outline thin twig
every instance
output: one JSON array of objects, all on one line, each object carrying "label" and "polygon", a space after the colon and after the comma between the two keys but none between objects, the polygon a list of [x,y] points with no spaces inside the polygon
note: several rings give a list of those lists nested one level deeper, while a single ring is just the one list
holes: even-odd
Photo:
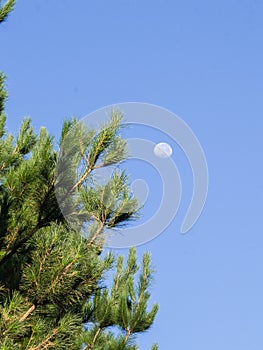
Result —
[{"label": "thin twig", "polygon": [[36,305],[34,303],[27,311],[20,319],[19,322],[23,322],[26,318],[27,319],[28,316],[36,309]]}]

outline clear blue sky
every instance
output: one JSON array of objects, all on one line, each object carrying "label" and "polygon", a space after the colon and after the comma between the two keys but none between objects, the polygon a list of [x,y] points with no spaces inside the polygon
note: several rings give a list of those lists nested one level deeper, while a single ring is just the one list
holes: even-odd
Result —
[{"label": "clear blue sky", "polygon": [[[152,291],[152,299],[158,301],[161,307],[155,324],[149,333],[140,338],[141,349],[148,349],[153,341],[159,342],[160,349],[201,350],[261,350],[263,346],[263,283],[262,270],[263,256],[262,213],[263,187],[262,180],[263,120],[262,116],[263,68],[263,3],[259,0],[184,1],[160,0],[151,1],[125,0],[98,1],[42,0],[20,0],[8,22],[3,25],[0,32],[1,50],[0,58],[1,68],[8,77],[9,100],[7,106],[9,130],[16,131],[23,116],[30,115],[36,128],[44,124],[53,135],[58,135],[64,117],[75,115],[80,118],[105,105],[129,101],[140,101],[156,104],[169,109],[181,117],[190,125],[204,148],[209,166],[210,180],[209,195],[203,214],[189,233],[184,236],[178,233],[187,205],[185,200],[175,220],[162,235],[138,249],[140,254],[145,250],[150,251],[157,271]],[[182,160],[178,167],[185,176],[183,180],[189,183],[182,197],[189,199],[191,191],[191,174],[183,158],[179,154],[175,161]]]}]

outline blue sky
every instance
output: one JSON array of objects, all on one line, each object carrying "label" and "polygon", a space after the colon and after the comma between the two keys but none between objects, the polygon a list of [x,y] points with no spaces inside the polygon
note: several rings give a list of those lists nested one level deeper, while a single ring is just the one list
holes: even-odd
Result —
[{"label": "blue sky", "polygon": [[[148,349],[153,341],[159,342],[160,349],[201,350],[263,349],[262,325],[263,319],[262,245],[262,202],[263,196],[262,173],[263,125],[262,112],[263,70],[262,23],[263,3],[258,0],[187,1],[157,0],[153,1],[119,0],[104,1],[34,0],[18,1],[15,12],[0,30],[1,50],[1,70],[6,73],[9,96],[7,108],[9,130],[16,131],[23,116],[31,116],[36,129],[44,124],[53,135],[58,136],[63,118],[74,115],[80,118],[105,105],[134,101],[152,103],[169,109],[185,120],[197,136],[206,154],[210,178],[209,193],[203,214],[188,234],[180,235],[179,229],[190,199],[192,182],[190,169],[181,152],[175,148],[173,156],[182,177],[183,187],[182,204],[174,221],[162,235],[138,249],[140,256],[144,250],[150,251],[157,271],[152,291],[152,299],[160,303],[160,312],[152,329],[138,340],[142,349]],[[149,137],[155,140],[155,136],[150,133]]]}]

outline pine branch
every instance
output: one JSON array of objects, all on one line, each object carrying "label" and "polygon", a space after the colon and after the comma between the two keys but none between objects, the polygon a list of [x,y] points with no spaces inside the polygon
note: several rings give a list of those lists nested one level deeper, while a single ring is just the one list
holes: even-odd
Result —
[{"label": "pine branch", "polygon": [[6,20],[9,13],[13,10],[16,0],[8,0],[2,7],[1,9],[0,7],[0,23]]},{"label": "pine branch", "polygon": [[40,343],[39,344],[39,345],[33,348],[29,348],[28,350],[42,350],[47,349],[51,347],[53,347],[53,343],[51,341],[52,337],[53,339],[54,337],[59,331],[57,328],[53,330],[51,335],[49,336]]},{"label": "pine branch", "polygon": [[51,290],[54,290],[55,286],[60,282],[63,277],[65,277],[71,268],[77,261],[77,259],[74,259],[64,267],[63,268],[57,276],[55,280],[54,280],[49,288],[46,293],[48,295]]},{"label": "pine branch", "polygon": [[127,329],[126,335],[125,338],[125,345],[127,343],[131,335],[132,331],[131,329]]},{"label": "pine branch", "polygon": [[33,304],[24,315],[20,318],[19,322],[22,322],[27,319],[28,316],[36,309],[36,305]]},{"label": "pine branch", "polygon": [[96,332],[91,345],[90,349],[92,350],[94,347],[97,339],[101,331],[101,329],[99,326],[97,331],[98,332]]},{"label": "pine branch", "polygon": [[99,237],[103,230],[105,223],[106,222],[100,221],[99,222],[98,227],[95,233],[92,237],[91,240],[88,241],[87,245],[88,247],[93,245],[97,238]]},{"label": "pine branch", "polygon": [[38,231],[41,227],[38,223],[24,238],[17,242],[9,252],[3,256],[3,257],[0,261],[0,266],[6,263],[13,255],[17,253],[20,248]]}]

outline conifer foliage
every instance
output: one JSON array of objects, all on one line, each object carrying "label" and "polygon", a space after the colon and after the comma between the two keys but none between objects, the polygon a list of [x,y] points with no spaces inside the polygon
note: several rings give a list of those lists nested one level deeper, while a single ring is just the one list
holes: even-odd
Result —
[{"label": "conifer foliage", "polygon": [[[130,193],[126,174],[122,172],[115,172],[106,184],[96,184],[92,179],[92,174],[99,168],[118,163],[125,157],[125,141],[120,138],[121,115],[115,111],[110,121],[97,131],[84,128],[73,119],[64,123],[60,143],[60,151],[56,150],[53,139],[44,127],[37,134],[33,129],[29,119],[24,120],[17,136],[12,135],[5,130],[6,117],[4,113],[4,105],[7,95],[4,86],[4,77],[1,73],[0,78],[0,350],[88,349],[93,350],[137,350],[135,335],[146,331],[151,327],[158,309],[157,305],[149,306],[149,288],[152,276],[152,272],[149,253],[145,254],[140,268],[134,247],[130,251],[125,264],[123,256],[116,256],[111,252],[101,254],[104,242],[103,233],[106,228],[119,228],[135,217],[138,210],[137,200]],[[0,22],[4,21],[16,2],[11,0],[0,6]],[[85,238],[81,231],[85,227],[88,233]],[[66,144],[65,141],[68,135],[74,135]],[[158,345],[153,345],[151,350],[156,350]],[[73,139],[78,141],[71,145]]]},{"label": "conifer foliage", "polygon": [[7,17],[9,13],[13,10],[16,0],[8,0],[2,7],[1,4],[1,0],[0,3],[0,23],[6,20]]}]

